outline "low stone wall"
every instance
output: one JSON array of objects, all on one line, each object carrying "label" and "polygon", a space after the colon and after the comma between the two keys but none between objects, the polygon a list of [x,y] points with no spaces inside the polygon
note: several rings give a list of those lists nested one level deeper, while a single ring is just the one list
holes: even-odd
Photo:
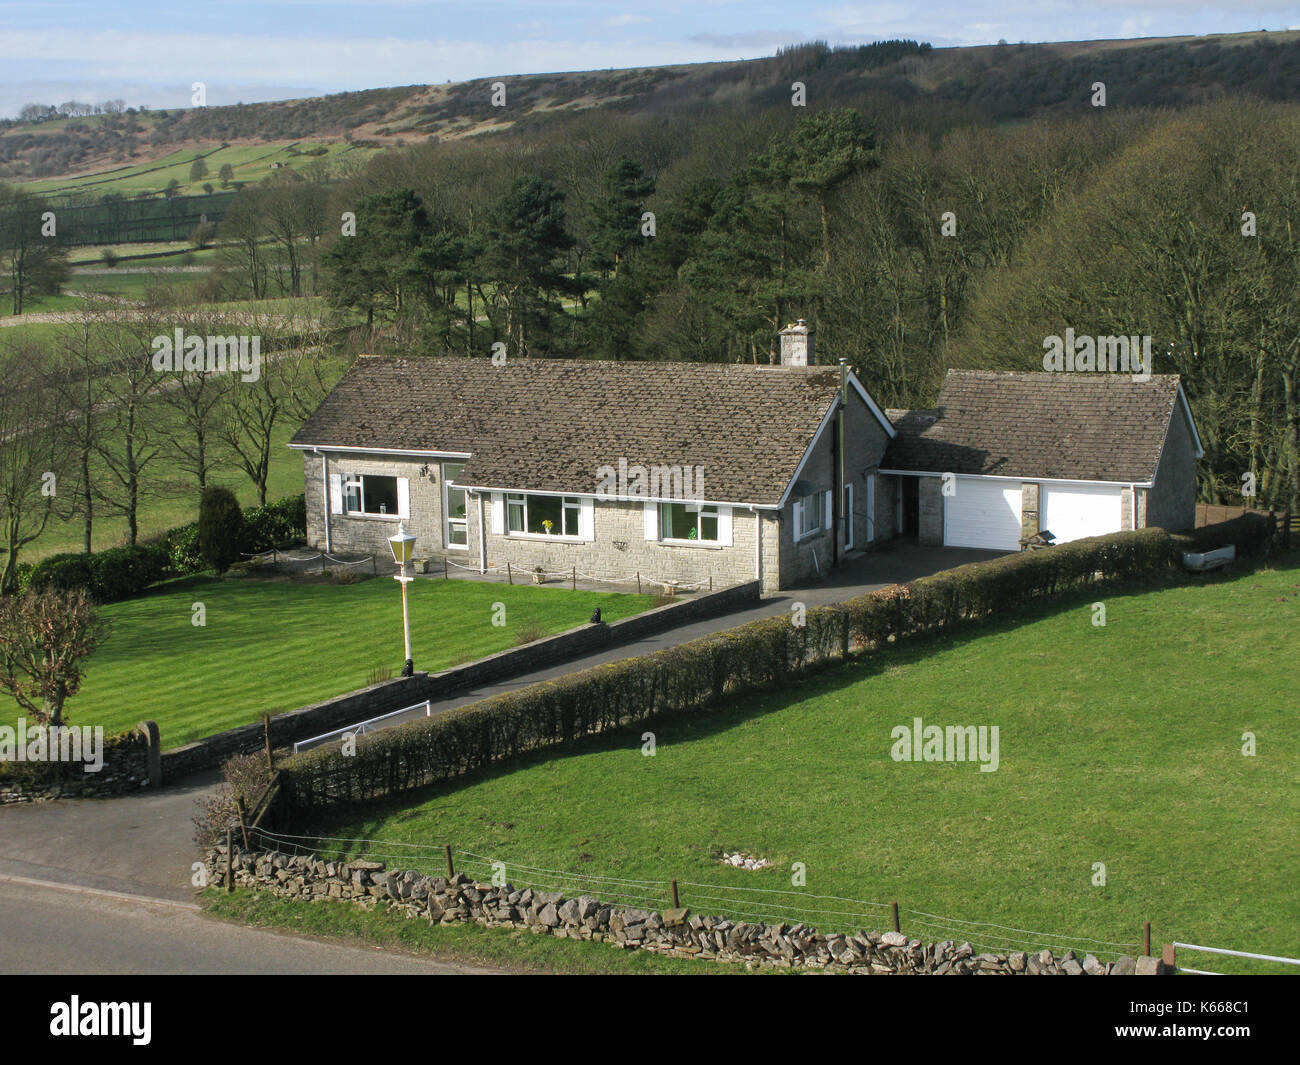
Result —
[{"label": "low stone wall", "polygon": [[[511,678],[596,650],[629,642],[682,625],[758,603],[760,582],[755,581],[695,596],[607,624],[588,624],[434,674],[418,673],[409,678],[398,678],[271,717],[271,743],[278,748],[373,717],[431,700],[439,700],[463,689]],[[264,747],[263,725],[258,721],[162,753],[161,764],[163,778],[167,780],[219,766],[232,755],[249,753]]]},{"label": "low stone wall", "polygon": [[47,763],[28,765],[24,763],[6,765],[0,773],[0,805],[57,799],[107,797],[125,794],[147,786],[151,783],[149,736],[142,728],[104,739],[103,767],[98,772],[87,773],[80,764],[54,765]]},{"label": "low stone wall", "polygon": [[[686,908],[656,912],[610,904],[589,896],[570,898],[558,893],[481,884],[462,874],[451,878],[387,869],[384,862],[364,860],[337,862],[273,851],[242,852],[236,847],[233,861],[234,883],[305,901],[325,899],[348,900],[369,909],[381,905],[436,923],[472,922],[487,926],[518,929],[565,938],[604,942],[623,949],[642,949],[669,956],[742,963],[749,968],[821,969],[863,974],[1152,975],[1167,971],[1159,959],[1122,957],[1107,964],[1088,954],[1080,961],[1071,950],[1058,959],[1049,949],[1035,953],[979,954],[967,943],[926,943],[895,932],[821,933],[801,924],[766,924],[695,914]],[[227,852],[221,846],[207,852],[209,885],[224,887]]]}]

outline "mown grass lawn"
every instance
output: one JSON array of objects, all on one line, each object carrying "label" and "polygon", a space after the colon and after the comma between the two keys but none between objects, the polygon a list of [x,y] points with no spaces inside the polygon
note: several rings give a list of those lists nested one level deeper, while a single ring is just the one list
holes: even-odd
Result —
[{"label": "mown grass lawn", "polygon": [[[540,755],[313,829],[334,837],[397,841],[429,849],[428,871],[438,871],[442,843],[451,842],[469,871],[486,879],[489,859],[503,861],[511,883],[577,888],[549,869],[644,882],[584,886],[592,894],[631,893],[665,906],[668,879],[680,879],[683,904],[710,912],[805,919],[822,929],[888,928],[888,912],[841,900],[901,903],[903,930],[926,939],[968,939],[980,949],[1073,949],[1134,953],[1144,920],[1152,920],[1154,944],[1171,940],[1300,957],[1300,732],[1297,728],[1296,631],[1300,616],[1300,563],[1294,557],[1274,569],[1204,578],[1188,585],[1105,596],[1106,626],[1094,628],[1091,597],[942,639],[917,642],[692,719],[655,726],[657,754],[642,755],[642,728],[590,740],[562,755]],[[974,763],[893,761],[891,730],[916,718],[937,725],[998,725],[1001,765],[986,774]],[[722,866],[718,855],[736,850],[770,859],[774,867],[750,872]],[[790,890],[793,863],[806,865],[806,891],[839,902],[739,889]],[[1203,956],[1181,959],[1193,968],[1242,971],[1252,963]],[[400,846],[354,847],[409,865]],[[1256,736],[1256,756],[1242,755],[1246,731]]]},{"label": "mown grass lawn", "polygon": [[[71,724],[103,726],[110,734],[151,718],[159,723],[164,747],[174,747],[223,730],[364,686],[371,669],[385,665],[400,674],[403,648],[399,589],[390,576],[394,566],[380,562],[381,577],[349,585],[261,579],[200,577],[171,582],[142,597],[104,606],[101,613],[113,623],[109,640],[90,658],[84,687],[66,706]],[[638,613],[652,605],[654,597],[426,578],[410,584],[411,636],[416,669],[435,671],[515,646],[518,629],[533,622],[549,635],[586,623],[597,605],[607,621]],[[492,625],[493,603],[505,603],[505,626]],[[192,625],[194,603],[204,604],[206,625]]]}]

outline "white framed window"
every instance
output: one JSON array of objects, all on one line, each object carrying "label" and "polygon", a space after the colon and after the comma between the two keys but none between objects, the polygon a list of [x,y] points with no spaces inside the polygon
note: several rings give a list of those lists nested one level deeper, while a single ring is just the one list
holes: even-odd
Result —
[{"label": "white framed window", "polygon": [[795,539],[800,540],[819,532],[826,527],[827,509],[827,497],[830,493],[816,492],[800,497],[794,503]]},{"label": "white framed window", "polygon": [[391,476],[364,474],[349,474],[343,482],[343,508],[345,513],[370,516],[399,518],[408,516],[407,492],[409,483],[408,479]]},{"label": "white framed window", "polygon": [[442,463],[443,504],[445,546],[450,549],[468,550],[467,494],[464,489],[455,487],[454,482],[464,468],[464,463]]},{"label": "white framed window", "polygon": [[659,504],[660,528],[661,540],[709,543],[717,543],[719,539],[719,510],[718,506],[689,503],[667,502]]},{"label": "white framed window", "polygon": [[511,494],[506,497],[506,526],[508,534],[548,536],[560,536],[572,538],[583,536],[583,502],[580,498],[521,494]]}]

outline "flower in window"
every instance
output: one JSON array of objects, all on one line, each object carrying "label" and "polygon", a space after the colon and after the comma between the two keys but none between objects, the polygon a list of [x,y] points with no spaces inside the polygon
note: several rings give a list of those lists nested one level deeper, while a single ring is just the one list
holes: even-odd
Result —
[{"label": "flower in window", "polygon": [[543,519],[542,525],[545,533],[549,535],[552,531],[554,523],[549,519]]}]

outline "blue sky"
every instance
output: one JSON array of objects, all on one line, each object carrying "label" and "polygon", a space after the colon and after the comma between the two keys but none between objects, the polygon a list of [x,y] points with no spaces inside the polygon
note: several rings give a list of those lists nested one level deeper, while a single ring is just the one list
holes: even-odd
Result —
[{"label": "blue sky", "polygon": [[905,36],[945,45],[1182,35],[1300,27],[1300,2],[1191,3],[1180,0],[988,0],[862,3],[718,0],[623,3],[601,0],[458,0],[449,4],[405,0],[281,0],[163,3],[152,0],[0,0],[0,115],[13,115],[22,103],[123,98],[130,105],[187,106],[192,81],[205,82],[208,104],[274,99],[381,86],[460,80],[490,75],[721,60],[767,55],[783,44],[818,38],[844,44]]}]

